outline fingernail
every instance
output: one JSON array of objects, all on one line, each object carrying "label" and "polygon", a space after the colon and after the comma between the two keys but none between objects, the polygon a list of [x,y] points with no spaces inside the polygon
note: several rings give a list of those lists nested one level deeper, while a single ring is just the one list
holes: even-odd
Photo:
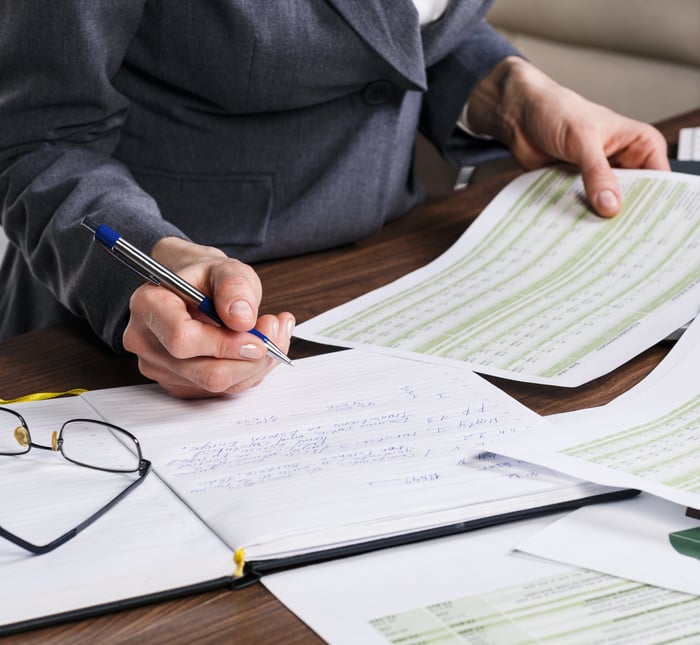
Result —
[{"label": "fingernail", "polygon": [[251,306],[245,301],[241,300],[237,300],[232,303],[229,308],[229,314],[233,316],[245,318],[253,318],[253,314]]},{"label": "fingernail", "polygon": [[608,189],[600,192],[598,196],[598,204],[599,208],[606,210],[615,210],[618,206],[618,201],[617,197],[613,191]]},{"label": "fingernail", "polygon": [[287,336],[291,338],[292,335],[295,327],[295,321],[290,319],[287,323],[286,328]]},{"label": "fingernail", "polygon": [[252,359],[256,360],[262,358],[263,354],[263,350],[258,345],[254,344],[247,344],[240,347],[239,354],[241,358]]}]

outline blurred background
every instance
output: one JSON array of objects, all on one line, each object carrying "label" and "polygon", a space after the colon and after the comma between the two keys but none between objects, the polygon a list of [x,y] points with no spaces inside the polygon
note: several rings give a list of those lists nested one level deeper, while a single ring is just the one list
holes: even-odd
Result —
[{"label": "blurred background", "polygon": [[[592,100],[633,118],[653,123],[700,107],[700,0],[585,0],[496,0],[488,16],[489,22],[519,48],[529,60],[558,82]],[[452,189],[456,172],[445,163],[425,140],[418,138],[418,168],[429,194],[442,194]]]}]

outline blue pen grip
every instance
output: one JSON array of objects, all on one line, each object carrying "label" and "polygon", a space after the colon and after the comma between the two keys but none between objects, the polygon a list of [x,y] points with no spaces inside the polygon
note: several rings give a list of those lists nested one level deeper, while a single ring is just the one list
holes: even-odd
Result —
[{"label": "blue pen grip", "polygon": [[[225,326],[223,322],[218,315],[215,309],[213,301],[209,297],[205,297],[201,302],[198,307],[199,310],[213,320],[223,326]],[[254,328],[247,331],[267,343],[269,339],[262,333],[256,329]]]},{"label": "blue pen grip", "polygon": [[199,310],[213,320],[219,324],[225,326],[223,322],[218,315],[215,308],[212,300],[208,297],[204,297],[198,307]]},{"label": "blue pen grip", "polygon": [[96,239],[112,250],[121,236],[105,224],[102,224],[97,227],[94,234]]},{"label": "blue pen grip", "polygon": [[254,328],[248,330],[248,333],[250,333],[254,335],[264,342],[267,343],[269,339],[261,332]]}]

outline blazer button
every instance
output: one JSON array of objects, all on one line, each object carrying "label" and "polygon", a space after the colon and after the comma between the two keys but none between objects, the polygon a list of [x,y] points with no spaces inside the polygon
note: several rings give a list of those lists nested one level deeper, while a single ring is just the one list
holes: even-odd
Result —
[{"label": "blazer button", "polygon": [[362,100],[369,105],[381,105],[391,100],[396,95],[396,88],[389,80],[379,80],[370,83],[365,86],[361,93]]}]

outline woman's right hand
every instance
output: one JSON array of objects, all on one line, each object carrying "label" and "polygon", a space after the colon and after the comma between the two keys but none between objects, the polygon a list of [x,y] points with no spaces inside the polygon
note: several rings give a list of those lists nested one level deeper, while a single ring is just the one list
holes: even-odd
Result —
[{"label": "woman's right hand", "polygon": [[185,399],[237,393],[259,384],[278,362],[267,356],[263,342],[247,331],[254,327],[287,353],[295,322],[291,313],[257,316],[263,288],[258,277],[250,266],[229,257],[216,248],[198,245],[178,238],[164,238],[157,243],[152,252],[155,259],[210,296],[225,327],[218,326],[177,295],[164,288],[146,284],[135,290],[130,301],[130,318],[123,337],[124,349],[137,355],[140,372],[145,376],[157,382],[174,395]]}]

